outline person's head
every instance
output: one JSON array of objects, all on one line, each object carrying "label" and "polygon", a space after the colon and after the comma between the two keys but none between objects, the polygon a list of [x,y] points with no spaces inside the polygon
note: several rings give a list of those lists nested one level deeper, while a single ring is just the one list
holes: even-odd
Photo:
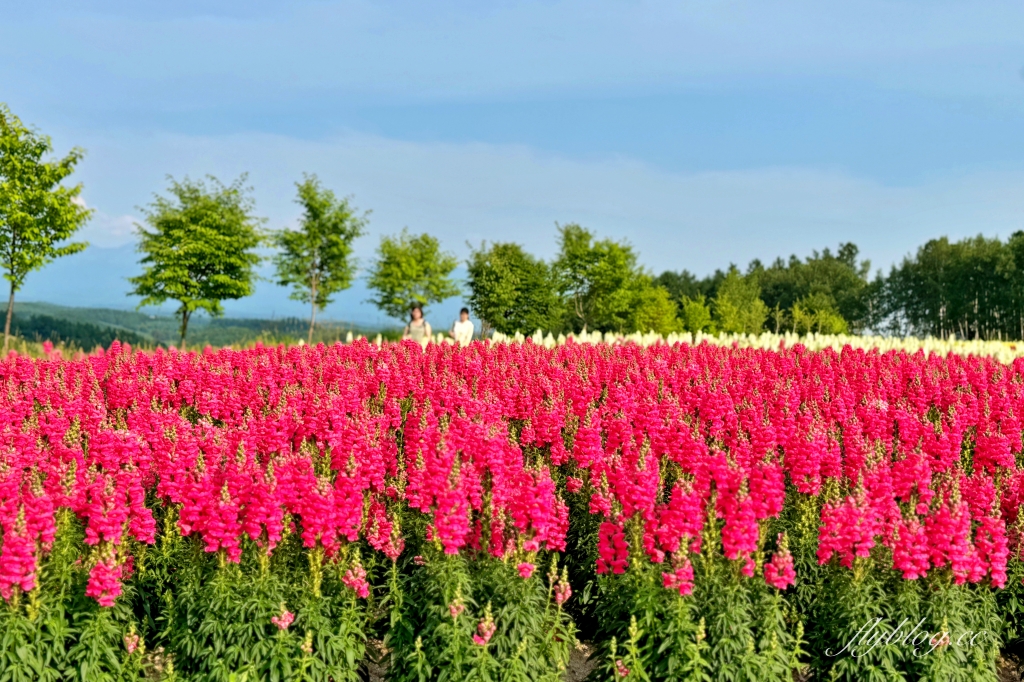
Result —
[{"label": "person's head", "polygon": [[423,314],[422,307],[418,304],[414,304],[411,308],[410,314],[413,321],[421,320],[423,318]]},{"label": "person's head", "polygon": [[465,322],[469,320],[469,312],[468,308],[463,307],[460,312],[460,321]]}]

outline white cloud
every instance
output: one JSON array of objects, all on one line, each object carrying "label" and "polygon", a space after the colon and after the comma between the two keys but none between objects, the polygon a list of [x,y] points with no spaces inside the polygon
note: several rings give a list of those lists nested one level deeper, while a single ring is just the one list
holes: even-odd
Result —
[{"label": "white cloud", "polygon": [[115,247],[135,241],[135,226],[141,220],[131,215],[112,216],[102,212],[96,212],[90,222],[83,228],[78,236],[87,241],[92,245],[103,248],[108,247]]},{"label": "white cloud", "polygon": [[89,204],[81,194],[72,198],[71,202],[81,207],[93,209],[93,213],[84,227],[72,239],[76,241],[86,240],[91,246],[103,248],[115,248],[134,241],[137,224],[141,222],[140,218],[130,215],[114,216],[97,209]]},{"label": "white cloud", "polygon": [[437,235],[447,247],[464,257],[466,241],[515,240],[540,255],[550,256],[555,250],[554,222],[581,222],[603,235],[629,239],[652,270],[688,268],[701,274],[731,263],[803,253],[853,240],[876,265],[887,266],[928,239],[936,236],[1005,235],[1024,226],[1024,172],[990,172],[953,175],[910,186],[890,186],[837,171],[812,168],[759,168],[725,172],[673,173],[627,159],[583,161],[543,154],[525,147],[476,144],[422,144],[355,134],[315,142],[257,133],[216,138],[176,136],[127,136],[90,142],[91,158],[82,178],[95,203],[110,214],[93,222],[89,239],[109,246],[132,241],[130,209],[166,185],[164,171],[176,176],[212,173],[227,181],[248,170],[259,210],[274,228],[295,221],[294,182],[305,172],[315,172],[340,195],[353,194],[356,207],[372,210],[369,236],[358,244],[358,255],[368,258],[381,234],[396,232],[405,226]]}]

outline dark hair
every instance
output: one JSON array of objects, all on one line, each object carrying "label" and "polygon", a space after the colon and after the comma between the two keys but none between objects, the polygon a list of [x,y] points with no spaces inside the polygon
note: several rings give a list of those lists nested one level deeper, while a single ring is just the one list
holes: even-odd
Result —
[{"label": "dark hair", "polygon": [[419,310],[421,314],[421,318],[423,315],[423,310],[422,305],[418,303],[415,303],[411,305],[410,310],[410,317],[414,311]]},{"label": "dark hair", "polygon": [[469,315],[470,312],[468,308],[464,307],[460,310],[460,314],[463,313]]}]

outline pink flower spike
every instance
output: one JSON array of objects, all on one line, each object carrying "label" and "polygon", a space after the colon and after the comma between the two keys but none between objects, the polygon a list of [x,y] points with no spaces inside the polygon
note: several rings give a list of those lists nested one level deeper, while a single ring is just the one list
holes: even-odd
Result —
[{"label": "pink flower spike", "polygon": [[129,655],[133,654],[137,649],[140,643],[141,638],[138,634],[130,633],[124,636],[124,641],[126,649]]},{"label": "pink flower spike", "polygon": [[282,603],[282,611],[280,615],[271,617],[271,621],[281,631],[287,630],[294,620],[294,615],[284,607]]}]

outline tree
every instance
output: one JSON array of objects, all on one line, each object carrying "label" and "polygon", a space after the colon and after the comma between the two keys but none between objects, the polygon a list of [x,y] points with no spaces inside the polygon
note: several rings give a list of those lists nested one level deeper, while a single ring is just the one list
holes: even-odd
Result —
[{"label": "tree", "polygon": [[1019,238],[1012,236],[1008,245],[997,239],[988,239],[980,236],[951,243],[946,237],[931,240],[922,246],[913,257],[908,256],[900,265],[893,267],[885,283],[882,299],[890,331],[944,337],[954,333],[961,338],[989,339],[994,338],[1014,338],[1024,326],[1017,296],[1021,273],[1016,253],[1019,248]]},{"label": "tree", "polygon": [[629,245],[607,239],[596,240],[590,231],[576,224],[559,225],[559,254],[552,266],[559,293],[567,307],[573,331],[588,328],[604,331],[625,331],[631,324],[632,307],[643,287],[650,286],[650,280],[637,265],[637,256]]},{"label": "tree", "polygon": [[157,195],[147,209],[142,209],[152,230],[136,225],[140,237],[139,252],[145,254],[140,263],[145,267],[142,275],[128,279],[134,286],[132,294],[144,297],[138,307],[161,304],[169,299],[180,303],[176,314],[180,321],[180,343],[184,350],[189,320],[194,312],[202,310],[215,317],[223,314],[221,301],[241,298],[253,294],[256,278],[255,268],[261,260],[255,251],[263,239],[259,226],[262,221],[253,214],[254,204],[244,183],[247,177],[243,175],[227,187],[211,175],[208,183],[186,179],[179,182],[170,177],[169,198]]},{"label": "tree", "polygon": [[761,298],[771,311],[773,326],[778,333],[782,327],[793,328],[798,324],[792,313],[794,306],[802,299],[813,297],[819,310],[824,304],[857,332],[870,325],[870,289],[868,279],[870,265],[868,261],[858,261],[858,248],[853,243],[842,243],[835,255],[827,248],[802,260],[794,255],[787,262],[780,258],[767,268],[758,261],[754,261],[748,271],[756,280],[760,288]]},{"label": "tree", "polygon": [[351,286],[354,273],[354,265],[351,259],[352,243],[356,238],[363,235],[367,221],[365,212],[362,216],[357,215],[347,199],[337,199],[332,191],[322,187],[316,175],[304,176],[304,181],[296,184],[298,192],[297,202],[303,207],[303,213],[298,230],[281,230],[273,233],[273,242],[281,251],[273,258],[279,285],[294,287],[290,298],[311,305],[308,343],[312,343],[317,310],[321,310],[332,301],[330,296]]},{"label": "tree", "polygon": [[714,298],[717,288],[727,274],[717,268],[713,275],[707,276],[698,280],[695,275],[686,270],[679,272],[665,271],[654,279],[654,284],[665,288],[681,308],[687,299],[695,300],[702,296],[707,300]]},{"label": "tree", "polygon": [[458,295],[461,291],[450,276],[457,264],[456,256],[441,250],[437,239],[427,234],[410,235],[406,228],[396,237],[383,236],[376,257],[369,274],[369,286],[377,295],[369,300],[392,318],[405,318],[414,303],[424,306]]},{"label": "tree", "polygon": [[756,334],[761,333],[768,316],[768,308],[760,297],[760,290],[754,278],[741,275],[736,267],[731,267],[725,278],[720,285],[712,305],[714,321],[719,331],[725,333],[737,333]]},{"label": "tree", "polygon": [[4,105],[0,103],[0,257],[9,286],[9,296],[4,331],[4,353],[8,350],[15,294],[23,285],[28,273],[39,269],[56,258],[79,252],[88,246],[86,242],[63,243],[86,223],[91,213],[80,199],[81,185],[68,187],[61,184],[74,170],[84,153],[75,148],[65,157],[56,161],[45,161],[43,157],[53,151],[50,138],[28,128]]},{"label": "tree", "polygon": [[699,294],[694,298],[684,298],[681,315],[683,328],[687,331],[694,333],[707,331],[714,332],[713,320],[710,307],[707,305],[706,300],[703,294]]},{"label": "tree", "polygon": [[793,328],[796,333],[845,334],[848,330],[848,324],[839,313],[834,300],[831,296],[821,292],[817,292],[804,297],[795,302],[791,308],[791,315]]},{"label": "tree", "polygon": [[667,290],[662,287],[654,285],[649,277],[644,276],[637,279],[634,283],[630,314],[627,319],[627,329],[631,331],[646,332],[653,332],[664,335],[682,330],[682,326],[679,319],[677,306]]},{"label": "tree", "polygon": [[561,325],[561,307],[553,280],[551,269],[545,262],[530,255],[517,243],[495,243],[488,247],[485,243],[478,249],[472,249],[467,264],[468,268],[469,306],[485,325],[504,334],[529,333],[538,329],[556,332]]}]

